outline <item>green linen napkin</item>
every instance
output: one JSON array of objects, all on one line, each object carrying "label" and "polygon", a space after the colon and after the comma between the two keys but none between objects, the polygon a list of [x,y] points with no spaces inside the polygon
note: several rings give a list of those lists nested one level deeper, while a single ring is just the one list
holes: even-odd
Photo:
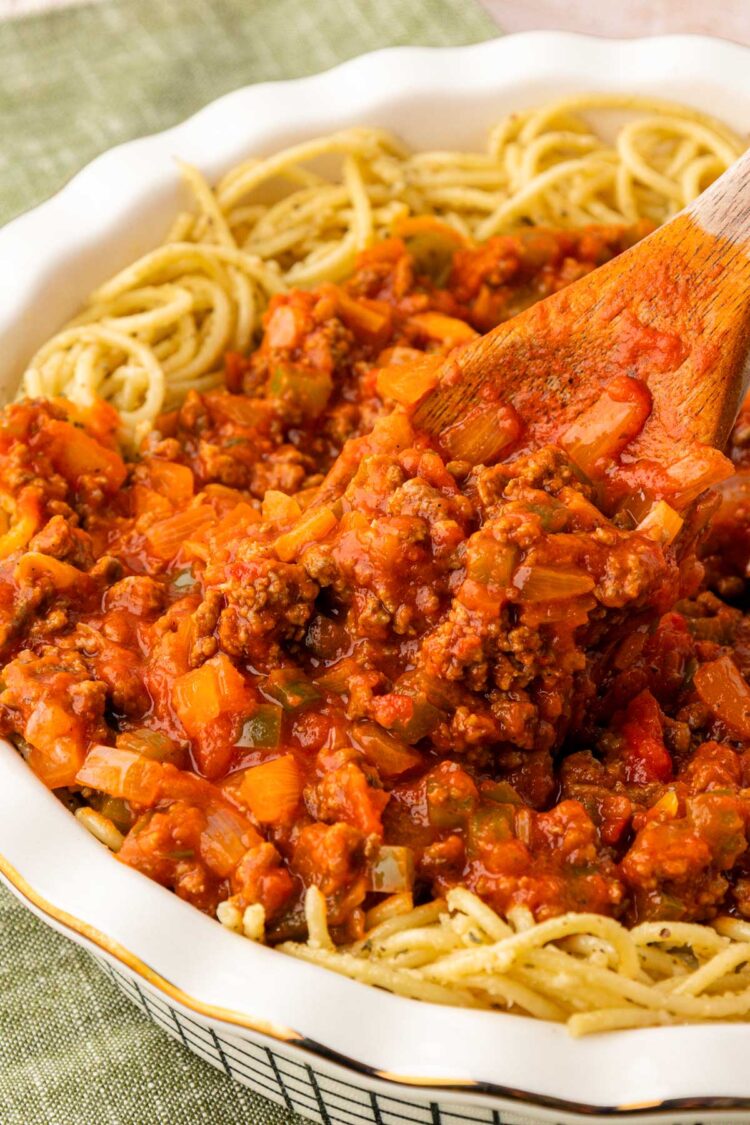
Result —
[{"label": "green linen napkin", "polygon": [[[393,44],[456,45],[489,39],[498,31],[473,0],[109,0],[103,3],[0,23],[0,223],[44,199],[96,154],[120,142],[170,126],[228,90],[254,81],[294,77],[322,70],[361,53]],[[231,1081],[164,1035],[112,986],[84,951],[40,923],[0,886],[0,1120],[3,1125],[272,1125],[302,1121]]]}]

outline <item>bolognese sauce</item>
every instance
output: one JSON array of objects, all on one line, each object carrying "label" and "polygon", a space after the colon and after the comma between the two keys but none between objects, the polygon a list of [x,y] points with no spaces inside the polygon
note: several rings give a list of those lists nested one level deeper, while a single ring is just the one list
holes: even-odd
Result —
[{"label": "bolognese sauce", "polygon": [[0,538],[0,725],[47,786],[103,815],[124,837],[118,857],[212,915],[220,904],[263,907],[270,941],[305,936],[304,890],[317,885],[339,941],[362,936],[365,909],[383,896],[408,891],[426,899],[465,884],[501,913],[523,904],[540,920],[571,910],[602,912],[629,922],[648,918],[708,921],[720,911],[750,917],[750,626],[742,610],[748,557],[747,421],[740,418],[732,442],[739,471],[714,493],[703,489],[727,475],[723,465],[692,489],[612,496],[600,486],[651,409],[645,384],[624,375],[606,390],[597,409],[554,443],[535,446],[509,411],[503,456],[480,464],[450,455],[417,430],[397,401],[404,378],[608,260],[646,233],[648,226],[525,231],[470,248],[437,220],[409,220],[400,235],[365,251],[349,281],[275,296],[266,311],[262,343],[252,354],[226,356],[224,389],[189,394],[180,409],[163,416],[132,462],[117,451],[117,413],[101,401],[87,410],[61,401],[24,401],[5,408],[0,424],[0,491],[7,529]]}]

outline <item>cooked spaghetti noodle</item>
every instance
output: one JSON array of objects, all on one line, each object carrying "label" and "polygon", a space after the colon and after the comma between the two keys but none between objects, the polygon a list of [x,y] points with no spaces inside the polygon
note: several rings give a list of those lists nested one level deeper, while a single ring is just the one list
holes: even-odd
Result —
[{"label": "cooked spaghetti noodle", "polygon": [[[162,247],[153,251],[95,290],[81,315],[36,353],[23,377],[22,392],[36,397],[62,395],[85,407],[100,396],[120,410],[124,438],[134,444],[149,430],[158,414],[179,404],[189,389],[204,391],[221,382],[223,353],[246,350],[257,336],[261,314],[271,293],[341,279],[351,270],[357,253],[392,232],[408,216],[435,215],[469,239],[480,241],[525,223],[568,227],[594,222],[629,223],[644,217],[660,223],[689,202],[740,154],[745,144],[723,124],[691,108],[635,95],[580,95],[507,117],[491,131],[486,152],[410,152],[382,129],[353,128],[303,143],[264,159],[252,158],[228,171],[213,190],[195,168],[181,167],[198,209],[178,216]],[[610,141],[602,138],[580,114],[593,110],[624,113],[627,119]],[[315,170],[321,158],[338,160],[340,175],[331,177]]]},{"label": "cooked spaghetti noodle", "polygon": [[506,1009],[566,1024],[572,1034],[696,1021],[746,1019],[750,1013],[750,923],[722,917],[712,927],[697,924],[650,922],[628,929],[610,918],[591,913],[569,913],[538,924],[524,907],[510,909],[507,922],[467,889],[455,888],[442,900],[410,910],[407,896],[397,896],[388,915],[389,901],[380,905],[387,915],[353,945],[335,949],[327,936],[320,892],[307,898],[308,929],[316,937],[305,944],[288,942],[281,947],[286,953],[397,994],[449,1005]]}]

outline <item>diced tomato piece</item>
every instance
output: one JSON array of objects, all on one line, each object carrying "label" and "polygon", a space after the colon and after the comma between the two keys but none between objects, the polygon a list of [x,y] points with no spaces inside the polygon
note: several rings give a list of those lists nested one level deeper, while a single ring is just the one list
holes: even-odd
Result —
[{"label": "diced tomato piece", "polygon": [[643,691],[629,703],[622,731],[626,744],[624,759],[626,780],[634,785],[645,785],[655,781],[667,782],[672,776],[672,759],[664,743],[659,706],[649,691]]}]

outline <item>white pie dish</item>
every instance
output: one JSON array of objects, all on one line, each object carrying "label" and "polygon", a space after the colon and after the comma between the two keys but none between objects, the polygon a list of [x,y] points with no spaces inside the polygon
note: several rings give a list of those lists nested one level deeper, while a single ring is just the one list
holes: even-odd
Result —
[{"label": "white pie dish", "polygon": [[[750,1118],[750,1026],[738,1024],[647,1029],[572,1040],[563,1028],[516,1016],[442,1008],[391,996],[240,939],[137,873],[116,863],[38,782],[9,745],[0,742],[0,872],[13,889],[49,922],[97,954],[159,1022],[231,1072],[290,1107],[331,1122],[469,1120],[574,1120],[580,1116],[739,1121]],[[569,92],[596,90],[646,93],[692,103],[745,132],[750,124],[750,49],[694,36],[618,42],[540,31],[465,49],[393,49],[376,53],[310,79],[247,88],[223,97],[175,129],[121,146],[95,160],[53,198],[0,230],[0,392],[12,398],[24,362],[37,345],[69,317],[93,286],[158,241],[182,195],[173,157],[180,156],[213,177],[249,153],[273,151],[297,140],[357,122],[391,128],[413,147],[478,147],[490,124],[505,113]]]}]

